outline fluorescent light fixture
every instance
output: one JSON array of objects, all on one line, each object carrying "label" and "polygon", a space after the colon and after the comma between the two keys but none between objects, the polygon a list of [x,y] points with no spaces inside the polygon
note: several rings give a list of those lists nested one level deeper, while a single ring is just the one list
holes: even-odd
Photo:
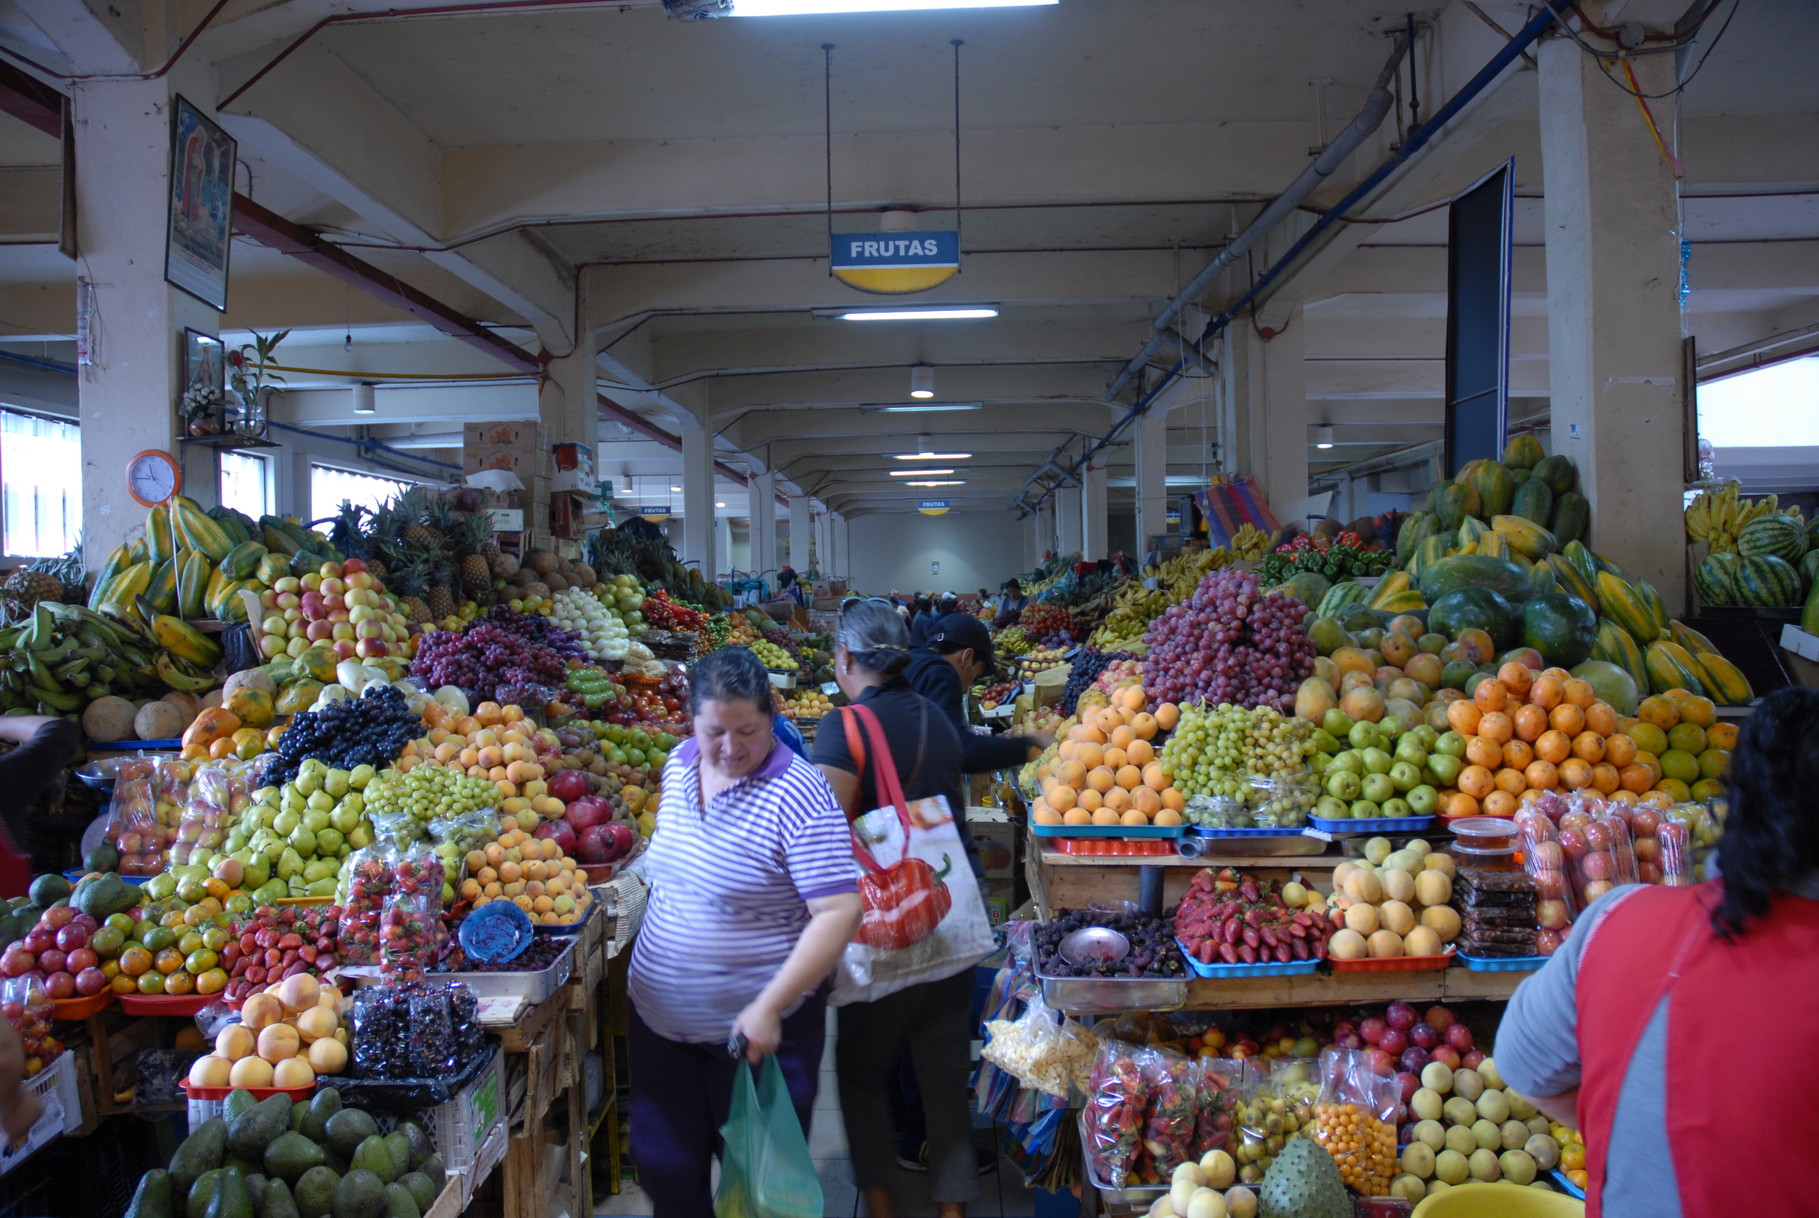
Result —
[{"label": "fluorescent light fixture", "polygon": [[927,365],[916,365],[911,368],[911,375],[909,396],[916,399],[930,399],[935,396],[934,381],[934,369]]},{"label": "fluorescent light fixture", "polygon": [[951,474],[957,471],[951,468],[894,470],[889,472],[889,476],[896,477],[912,477]]},{"label": "fluorescent light fixture", "polygon": [[718,509],[723,509],[727,506],[725,502],[716,502],[714,506]]},{"label": "fluorescent light fixture", "polygon": [[848,321],[962,320],[995,318],[999,315],[996,306],[933,306],[918,308],[853,310],[824,313],[816,313],[816,317],[827,317]]},{"label": "fluorescent light fixture", "polygon": [[968,411],[983,409],[983,401],[962,402],[866,404],[859,407],[861,413],[910,413]]},{"label": "fluorescent light fixture", "polygon": [[355,383],[352,389],[352,411],[357,414],[370,415],[376,413],[375,390],[373,384],[368,382]]},{"label": "fluorescent light fixture", "polygon": [[680,486],[672,486],[669,488],[672,493],[679,493],[684,489]]},{"label": "fluorescent light fixture", "polygon": [[1315,445],[1316,449],[1331,449],[1334,445],[1334,428],[1328,424],[1316,428]]},{"label": "fluorescent light fixture", "polygon": [[938,487],[964,485],[965,480],[929,480],[925,481],[913,481],[903,485],[914,487]]},{"label": "fluorescent light fixture", "polygon": [[1059,0],[735,0],[732,16],[770,16],[817,15],[893,11],[915,11],[963,8],[999,8],[1053,5]]},{"label": "fluorescent light fixture", "polygon": [[924,451],[915,453],[894,455],[893,459],[903,461],[953,460],[968,459],[974,454],[968,452],[961,452],[941,453]]}]

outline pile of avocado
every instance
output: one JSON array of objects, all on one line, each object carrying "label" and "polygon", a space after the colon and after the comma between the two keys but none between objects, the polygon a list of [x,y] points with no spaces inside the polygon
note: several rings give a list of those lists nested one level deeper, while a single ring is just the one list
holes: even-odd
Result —
[{"label": "pile of avocado", "polygon": [[144,1174],[125,1218],[418,1218],[431,1207],[444,1182],[444,1166],[422,1126],[403,1120],[391,1134],[381,1135],[373,1117],[362,1109],[342,1107],[339,1090],[325,1086],[310,1100],[293,1102],[282,1094],[258,1102],[244,1089],[229,1094],[222,1116],[203,1122],[178,1148],[167,1170],[155,1169]]}]

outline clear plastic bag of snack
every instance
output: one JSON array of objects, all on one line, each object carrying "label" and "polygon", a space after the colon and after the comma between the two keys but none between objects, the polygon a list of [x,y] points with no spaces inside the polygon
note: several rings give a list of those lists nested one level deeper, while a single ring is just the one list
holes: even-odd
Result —
[{"label": "clear plastic bag of snack", "polygon": [[1064,1099],[1076,1092],[1084,1094],[1090,1085],[1099,1046],[1093,1035],[1074,1021],[1049,1008],[1037,994],[1017,1020],[994,1020],[985,1025],[988,1039],[981,1056],[1015,1078],[1021,1086]]},{"label": "clear plastic bag of snack", "polygon": [[1246,1094],[1235,1108],[1231,1153],[1239,1166],[1239,1179],[1246,1183],[1258,1183],[1288,1140],[1312,1122],[1321,1089],[1315,1063],[1307,1059],[1279,1059],[1266,1064],[1260,1061],[1251,1064],[1256,1073],[1251,1076]]},{"label": "clear plastic bag of snack", "polygon": [[1094,1179],[1108,1187],[1120,1190],[1132,1182],[1132,1171],[1142,1150],[1142,1138],[1148,1105],[1148,1088],[1138,1050],[1117,1040],[1102,1041],[1089,1083],[1086,1106],[1082,1110],[1082,1147]]},{"label": "clear plastic bag of snack", "polygon": [[352,1045],[352,1075],[358,1078],[381,1079],[406,1079],[420,1077],[412,1049],[414,1034],[409,986],[382,984],[356,989],[349,1019]]},{"label": "clear plastic bag of snack", "polygon": [[438,894],[395,892],[385,900],[379,922],[379,959],[382,975],[400,982],[421,981],[447,950],[448,937],[442,921],[442,905]]},{"label": "clear plastic bag of snack", "polygon": [[1199,1073],[1194,1060],[1169,1050],[1151,1047],[1138,1051],[1148,1092],[1138,1174],[1143,1183],[1158,1183],[1168,1180],[1175,1168],[1186,1162],[1198,1162],[1195,1154],[1196,1108],[1199,1097]]},{"label": "clear plastic bag of snack", "polygon": [[1194,1139],[1194,1157],[1198,1159],[1215,1150],[1230,1151],[1236,1109],[1253,1073],[1250,1062],[1202,1055],[1195,1064],[1197,1090]]},{"label": "clear plastic bag of snack", "polygon": [[1401,1092],[1395,1076],[1378,1075],[1365,1051],[1328,1048],[1318,1057],[1322,1088],[1310,1136],[1332,1156],[1346,1185],[1364,1197],[1386,1195],[1397,1172],[1398,1155],[1395,1116]]}]

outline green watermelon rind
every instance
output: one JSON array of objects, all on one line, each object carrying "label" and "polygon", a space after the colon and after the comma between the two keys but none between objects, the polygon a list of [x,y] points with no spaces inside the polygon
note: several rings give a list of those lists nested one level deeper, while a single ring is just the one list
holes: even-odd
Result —
[{"label": "green watermelon rind", "polygon": [[1695,566],[1692,577],[1694,589],[1700,601],[1706,606],[1725,607],[1736,605],[1736,593],[1734,583],[1735,556],[1714,554],[1706,556]]},{"label": "green watermelon rind", "polygon": [[1799,562],[1807,550],[1807,531],[1798,520],[1784,514],[1772,514],[1749,521],[1737,534],[1738,552],[1746,559],[1756,557],[1776,557],[1791,564]]},{"label": "green watermelon rind", "polygon": [[1734,577],[1738,604],[1755,607],[1790,607],[1799,605],[1801,589],[1798,572],[1785,560],[1775,556],[1762,555],[1743,559],[1738,566]]}]

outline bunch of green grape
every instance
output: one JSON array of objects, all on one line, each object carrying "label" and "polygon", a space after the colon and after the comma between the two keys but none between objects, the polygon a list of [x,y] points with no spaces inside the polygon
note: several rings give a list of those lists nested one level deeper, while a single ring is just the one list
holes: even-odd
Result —
[{"label": "bunch of green grape", "polygon": [[1248,712],[1250,721],[1244,747],[1243,764],[1249,775],[1268,778],[1296,775],[1308,769],[1308,763],[1315,749],[1311,723],[1296,716],[1286,716],[1269,707],[1260,707]]},{"label": "bunch of green grape", "polygon": [[1227,704],[1212,708],[1189,706],[1182,709],[1179,723],[1159,755],[1162,766],[1171,775],[1176,788],[1185,796],[1205,795],[1244,799],[1251,793],[1244,764],[1250,717],[1249,710]]},{"label": "bunch of green grape", "polygon": [[382,771],[365,790],[365,807],[369,814],[384,816],[407,814],[419,823],[487,811],[498,807],[503,796],[493,781],[471,776],[454,767],[434,764],[420,764],[403,773],[392,770]]}]

